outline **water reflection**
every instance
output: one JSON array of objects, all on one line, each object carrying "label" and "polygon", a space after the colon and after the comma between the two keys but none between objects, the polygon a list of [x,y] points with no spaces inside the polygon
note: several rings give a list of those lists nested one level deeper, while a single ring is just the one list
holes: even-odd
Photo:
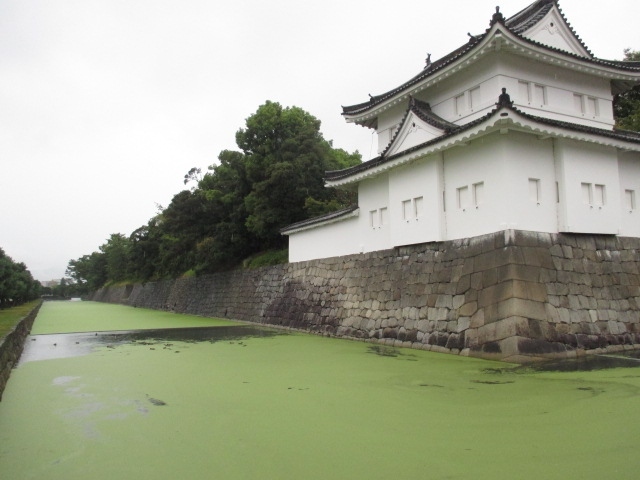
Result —
[{"label": "water reflection", "polygon": [[171,342],[181,342],[192,343],[205,342],[214,343],[222,341],[237,341],[241,344],[240,340],[257,337],[266,338],[289,334],[284,331],[248,325],[234,326],[180,328],[100,332],[92,333],[52,334],[30,336],[27,341],[18,365],[33,361],[73,357],[87,355],[99,348],[115,348],[124,344],[145,346],[154,345],[161,345],[164,349],[172,346]]}]

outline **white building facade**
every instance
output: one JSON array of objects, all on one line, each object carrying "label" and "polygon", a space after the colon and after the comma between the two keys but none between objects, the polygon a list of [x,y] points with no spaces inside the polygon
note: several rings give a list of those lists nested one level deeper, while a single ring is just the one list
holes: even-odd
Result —
[{"label": "white building facade", "polygon": [[358,206],[289,226],[281,232],[289,236],[289,261],[299,261],[373,251],[413,244],[472,237],[508,229],[555,233],[568,232],[640,237],[640,134],[614,129],[613,97],[640,83],[640,62],[607,61],[595,58],[571,28],[555,0],[539,0],[507,20],[496,10],[488,29],[442,59],[426,65],[422,72],[402,85],[363,104],[344,107],[345,120],[377,130],[379,156],[354,168],[326,173],[326,186],[358,190]]}]

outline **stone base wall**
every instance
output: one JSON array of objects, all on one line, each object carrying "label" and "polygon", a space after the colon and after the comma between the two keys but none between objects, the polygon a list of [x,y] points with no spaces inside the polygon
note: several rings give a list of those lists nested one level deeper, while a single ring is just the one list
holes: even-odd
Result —
[{"label": "stone base wall", "polygon": [[92,295],[94,300],[207,316],[221,317],[300,329],[330,335],[374,341],[392,345],[525,362],[533,356],[572,356],[585,352],[618,351],[640,347],[640,239],[610,236],[540,233],[508,230],[474,238],[417,245],[370,253],[295,263],[246,271],[235,271],[206,276],[103,289]]},{"label": "stone base wall", "polygon": [[23,350],[25,340],[31,330],[33,323],[42,304],[40,302],[28,315],[21,319],[11,331],[2,339],[0,339],[0,402],[5,388],[13,368],[17,363]]}]

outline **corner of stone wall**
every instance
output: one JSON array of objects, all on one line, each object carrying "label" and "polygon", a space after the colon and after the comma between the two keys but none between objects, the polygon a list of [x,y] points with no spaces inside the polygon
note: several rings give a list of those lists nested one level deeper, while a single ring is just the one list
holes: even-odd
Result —
[{"label": "corner of stone wall", "polygon": [[504,231],[505,247],[494,252],[486,252],[474,262],[475,269],[483,272],[482,288],[479,292],[479,308],[483,310],[484,324],[479,326],[475,334],[468,336],[475,341],[468,346],[472,355],[498,354],[501,358],[522,360],[538,357],[573,356],[591,352],[613,352],[637,346],[640,342],[640,286],[639,263],[640,240],[603,235],[547,234],[532,232]]}]

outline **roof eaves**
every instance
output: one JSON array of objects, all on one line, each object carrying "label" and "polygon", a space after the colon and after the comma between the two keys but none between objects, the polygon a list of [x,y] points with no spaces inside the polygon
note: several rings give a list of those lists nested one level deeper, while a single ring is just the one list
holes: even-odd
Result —
[{"label": "roof eaves", "polygon": [[640,73],[640,62],[636,61],[622,61],[601,59],[594,57],[586,57],[561,49],[544,44],[523,36],[523,35],[514,33],[519,39],[532,45],[537,47],[542,48],[554,53],[570,57],[573,59],[582,61],[600,66],[611,67],[621,70],[634,71]]},{"label": "roof eaves", "polygon": [[280,229],[280,234],[287,234],[319,224],[327,223],[341,220],[350,216],[358,209],[358,205],[352,205],[344,209],[308,219],[292,224]]},{"label": "roof eaves", "polygon": [[640,132],[631,131],[619,129],[608,130],[595,127],[591,127],[587,125],[578,124],[557,120],[547,118],[529,114],[511,106],[511,109],[523,117],[530,120],[547,125],[582,133],[593,134],[618,140],[627,141],[635,143],[640,143]]},{"label": "roof eaves", "polygon": [[356,115],[380,104],[386,100],[405,90],[413,85],[434,74],[451,63],[471,49],[483,39],[487,33],[479,36],[471,36],[467,43],[429,65],[412,78],[398,87],[385,93],[374,96],[370,95],[370,101],[350,106],[342,106],[343,111],[341,115]]}]

